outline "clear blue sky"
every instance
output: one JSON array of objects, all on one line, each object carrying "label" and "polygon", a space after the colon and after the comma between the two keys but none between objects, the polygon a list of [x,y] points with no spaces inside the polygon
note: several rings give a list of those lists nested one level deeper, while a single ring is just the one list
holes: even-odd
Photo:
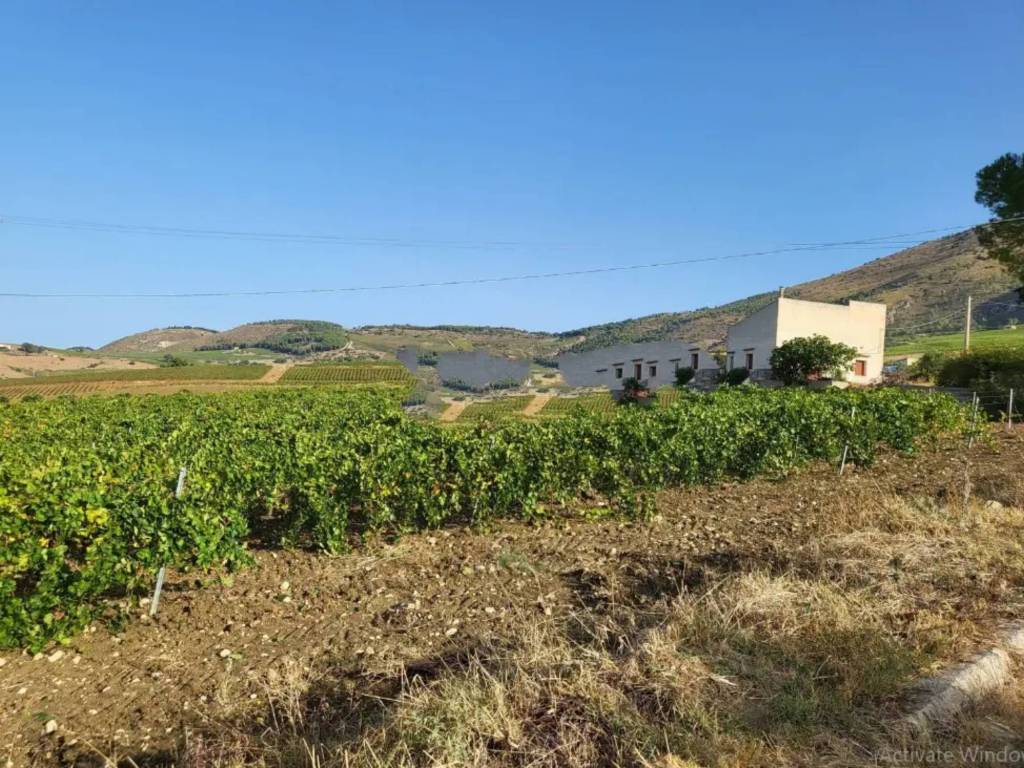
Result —
[{"label": "clear blue sky", "polygon": [[[1024,2],[900,2],[487,2],[44,2],[12,0],[0,8],[0,214],[164,226],[327,234],[401,240],[404,244],[314,245],[132,235],[0,225],[0,291],[183,291],[341,286],[477,277],[726,254],[794,242],[854,238],[981,221],[986,213],[973,203],[973,173],[1002,152],[1024,150]],[[847,268],[884,252],[852,249],[539,282],[356,294],[186,300],[0,300],[0,340],[97,345],[126,333],[174,323],[224,327],[281,316],[327,319],[342,323],[496,324],[550,330],[713,304]]]}]

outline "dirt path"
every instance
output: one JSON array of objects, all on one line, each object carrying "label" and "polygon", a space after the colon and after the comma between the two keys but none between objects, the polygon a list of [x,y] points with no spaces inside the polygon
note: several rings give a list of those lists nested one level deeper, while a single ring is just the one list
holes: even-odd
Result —
[{"label": "dirt path", "polygon": [[439,420],[445,422],[453,422],[457,420],[459,416],[469,404],[469,400],[463,400],[461,401],[451,401],[445,411],[441,413]]},{"label": "dirt path", "polygon": [[259,383],[275,383],[279,381],[287,370],[292,366],[289,364],[272,364],[270,368],[264,376],[259,379]]},{"label": "dirt path", "polygon": [[[320,659],[329,659],[359,675],[467,648],[488,638],[517,636],[525,616],[551,622],[609,601],[643,603],[679,589],[703,570],[755,563],[762,567],[790,567],[799,546],[827,538],[837,510],[862,510],[887,494],[934,499],[955,489],[964,477],[963,448],[910,456],[883,455],[872,469],[853,468],[838,482],[834,466],[820,465],[795,474],[782,483],[765,480],[666,491],[658,496],[658,513],[650,521],[592,520],[570,515],[543,525],[497,520],[485,531],[456,527],[370,542],[348,556],[331,558],[300,550],[256,550],[254,565],[235,574],[171,573],[155,620],[148,619],[146,600],[126,603],[126,620],[119,628],[98,623],[63,647],[38,654],[0,652],[0,754],[16,764],[66,764],[90,754],[87,744],[140,762],[165,757],[189,725],[227,725],[243,710],[265,706],[267,675],[307,670]],[[976,498],[1011,505],[1024,505],[1023,433],[997,436],[995,447],[980,446],[971,454],[970,473]],[[1016,610],[1005,590],[989,610]],[[978,600],[965,602],[963,610],[988,604]],[[50,719],[58,730],[43,734]]]},{"label": "dirt path", "polygon": [[543,393],[541,394],[537,394],[534,398],[525,408],[522,413],[524,416],[533,416],[538,414],[541,410],[554,396],[552,393]]}]

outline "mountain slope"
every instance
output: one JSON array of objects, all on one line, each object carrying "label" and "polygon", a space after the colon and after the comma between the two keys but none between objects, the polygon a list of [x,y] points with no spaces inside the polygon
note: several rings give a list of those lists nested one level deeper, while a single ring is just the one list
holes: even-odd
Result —
[{"label": "mountain slope", "polygon": [[[998,304],[1016,302],[1015,283],[995,261],[988,259],[973,232],[968,231],[922,244],[833,275],[786,288],[786,297],[828,302],[850,300],[874,301],[888,304],[889,337],[900,338],[912,333],[934,333],[962,328],[964,308],[968,294],[974,297],[976,327],[1000,327],[1012,318],[1024,319],[1024,307],[1010,308]],[[772,291],[716,307],[676,313],[665,313],[578,329],[562,334],[572,349],[580,351],[615,343],[677,339],[708,343],[721,342],[729,325],[749,315],[769,303],[776,294]]]}]

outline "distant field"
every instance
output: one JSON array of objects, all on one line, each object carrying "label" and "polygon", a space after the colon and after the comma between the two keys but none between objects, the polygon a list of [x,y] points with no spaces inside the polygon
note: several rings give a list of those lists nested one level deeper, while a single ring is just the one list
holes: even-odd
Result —
[{"label": "distant field", "polygon": [[[930,352],[954,352],[961,351],[963,347],[963,332],[924,336],[887,346],[886,351],[887,357]],[[1007,347],[1017,347],[1024,346],[1024,326],[1013,329],[981,330],[971,332],[971,349],[980,350]]]},{"label": "distant field", "polygon": [[601,412],[610,412],[617,406],[609,393],[597,393],[584,395],[577,397],[556,397],[548,401],[540,411],[539,416],[561,416],[578,409]]},{"label": "distant field", "polygon": [[494,400],[471,403],[459,416],[459,421],[466,421],[490,418],[499,418],[518,415],[533,399],[534,395],[517,395],[498,398]]},{"label": "distant field", "polygon": [[287,370],[280,381],[286,384],[394,384],[398,385],[411,384],[414,379],[405,367],[398,364],[383,364],[352,363],[350,364],[322,364],[296,365]]},{"label": "distant field", "polygon": [[117,395],[121,394],[144,395],[169,395],[181,392],[208,393],[243,390],[266,386],[244,381],[135,381],[95,381],[91,382],[67,382],[52,384],[38,383],[31,386],[12,386],[0,385],[0,397],[12,401],[17,401],[26,397],[37,396],[47,399],[64,396]]},{"label": "distant field", "polygon": [[269,365],[224,365],[208,364],[165,368],[131,368],[100,370],[82,370],[65,373],[46,374],[28,378],[6,380],[2,383],[3,388],[24,386],[51,385],[62,383],[90,382],[181,381],[255,381],[264,376],[269,370]]},{"label": "distant field", "polygon": [[[130,351],[122,353],[115,353],[117,357],[144,362],[159,364],[169,353],[174,357],[182,359],[193,365],[204,364],[231,364],[235,363],[258,364],[267,363],[274,359],[282,357],[279,353],[257,349],[192,351],[194,350],[173,350],[153,351]],[[103,358],[108,353],[96,353]]]}]

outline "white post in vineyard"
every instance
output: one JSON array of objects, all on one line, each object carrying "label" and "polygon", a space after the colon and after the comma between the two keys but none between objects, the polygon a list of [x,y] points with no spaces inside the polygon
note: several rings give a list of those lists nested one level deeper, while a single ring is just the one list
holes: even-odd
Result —
[{"label": "white post in vineyard", "polygon": [[[156,584],[150,607],[149,615],[152,617],[156,615],[158,608],[166,571],[165,566],[161,566],[158,571]],[[180,470],[175,491],[175,498],[180,499],[183,494],[187,469],[184,465]]]},{"label": "white post in vineyard", "polygon": [[[844,446],[840,465],[838,473],[840,477],[843,474],[847,460],[849,451],[849,443],[848,439]],[[851,422],[856,414],[856,406],[853,406],[851,410]]]},{"label": "white post in vineyard", "polygon": [[979,405],[979,399],[978,394],[974,391],[972,399],[972,408],[969,437],[968,442],[968,449],[973,446],[975,431]]}]

